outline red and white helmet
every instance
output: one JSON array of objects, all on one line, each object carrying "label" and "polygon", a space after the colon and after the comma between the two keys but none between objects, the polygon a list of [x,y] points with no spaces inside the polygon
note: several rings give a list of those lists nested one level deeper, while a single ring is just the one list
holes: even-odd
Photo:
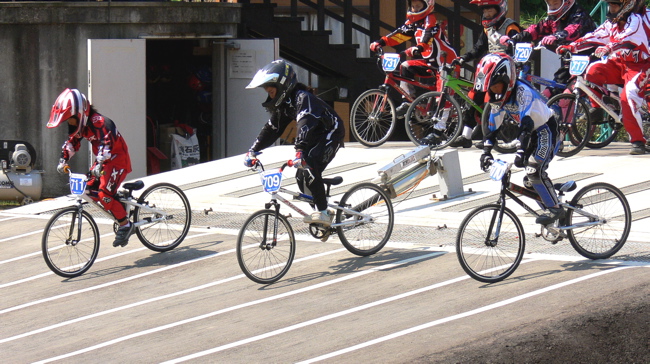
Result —
[{"label": "red and white helmet", "polygon": [[77,134],[86,124],[90,113],[90,105],[85,95],[77,89],[65,89],[58,97],[53,105],[47,127],[52,128],[58,127],[61,123],[66,122],[69,118],[74,117],[78,120],[77,127],[68,131],[70,136]]},{"label": "red and white helmet", "polygon": [[575,0],[563,0],[562,3],[557,9],[551,10],[549,5],[547,1],[547,13],[550,18],[555,19],[561,19],[569,10],[575,4]]},{"label": "red and white helmet", "polygon": [[486,7],[493,7],[497,8],[497,13],[494,17],[486,18],[483,15],[481,21],[484,28],[488,28],[493,26],[501,20],[505,18],[508,10],[507,0],[471,0],[470,3],[478,6],[482,9]]},{"label": "red and white helmet", "polygon": [[427,16],[434,11],[435,4],[435,0],[417,0],[423,2],[425,6],[424,8],[417,12],[412,12],[411,10],[412,0],[407,1],[408,6],[407,11],[407,19],[410,23],[414,23],[423,19]]},{"label": "red and white helmet", "polygon": [[[489,102],[495,104],[500,107],[508,100],[515,86],[516,80],[516,66],[514,61],[511,57],[504,53],[492,53],[483,57],[477,66],[475,73],[476,75],[474,85],[475,90],[481,92],[486,92],[489,98]],[[490,89],[492,86],[502,81],[505,85],[504,93],[499,94],[493,93]]]}]

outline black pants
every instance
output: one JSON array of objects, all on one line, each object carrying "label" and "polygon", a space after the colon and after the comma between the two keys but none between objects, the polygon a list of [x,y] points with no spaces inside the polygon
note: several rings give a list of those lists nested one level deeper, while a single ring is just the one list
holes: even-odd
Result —
[{"label": "black pants", "polygon": [[327,201],[325,187],[322,179],[322,175],[324,170],[334,157],[341,146],[341,143],[336,141],[322,141],[308,151],[303,151],[303,155],[308,167],[297,170],[296,177],[297,183],[300,191],[313,197],[315,205],[320,212],[327,208]]}]

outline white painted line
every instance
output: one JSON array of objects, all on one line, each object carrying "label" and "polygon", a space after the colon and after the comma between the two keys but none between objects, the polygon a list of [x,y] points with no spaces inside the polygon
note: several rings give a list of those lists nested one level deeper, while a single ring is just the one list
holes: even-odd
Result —
[{"label": "white painted line", "polygon": [[35,231],[34,231],[27,233],[22,234],[13,236],[11,237],[0,239],[0,243],[17,239],[28,236],[38,234],[40,234],[45,230],[43,229]]},{"label": "white painted line", "polygon": [[[443,282],[373,302],[353,308],[317,318],[252,337],[175,359],[169,361],[163,362],[163,364],[174,363],[178,363],[198,358],[215,353],[264,339],[302,328],[326,321],[397,300],[464,280],[469,278],[469,276],[463,276]],[[451,316],[422,325],[374,340],[316,358],[310,360],[316,361],[326,359],[335,356],[383,341],[387,340],[432,326],[496,308],[529,297],[584,280],[615,271],[628,268],[629,267],[620,267],[607,271],[603,271],[569,281],[561,283],[493,304],[461,314]]]},{"label": "white painted line", "polygon": [[[51,330],[79,322],[113,313],[166,299],[187,294],[215,286],[246,277],[244,274],[238,275],[191,288],[161,296],[155,297],[145,300],[122,306],[112,309],[99,312],[85,316],[73,319],[32,331],[0,340],[0,344]],[[294,263],[322,257],[328,255],[341,252],[347,249],[341,249],[320,253],[294,260]],[[220,255],[237,251],[235,249],[219,254]],[[199,258],[202,260],[214,256],[214,255]]]},{"label": "white painted line", "polygon": [[[630,268],[630,266],[624,266],[590,274],[586,276],[581,277],[553,285],[495,303],[462,313],[450,316],[423,324],[372,340],[311,359],[297,363],[300,364],[313,363],[334,357],[360,349],[422,330],[445,323],[477,314],[505,306],[509,304],[545,293],[606,274]],[[190,359],[192,357],[184,357]],[[176,363],[182,360],[177,360]]]},{"label": "white painted line", "polygon": [[[444,254],[440,252],[437,252],[411,258],[362,271],[353,273],[346,276],[335,279],[299,289],[230,307],[202,315],[139,332],[135,333],[102,343],[70,353],[47,359],[36,363],[46,363],[67,358],[92,351],[141,336],[161,331],[178,326],[212,317],[218,315],[234,311],[243,308],[253,306],[306,292],[325,287],[376,272],[391,269],[398,266],[420,260]],[[238,276],[229,278],[228,280],[244,277],[244,274]],[[346,249],[340,249],[335,252],[343,251]],[[2,343],[9,339],[0,341]],[[470,278],[467,276],[462,279]]]},{"label": "white painted line", "polygon": [[[31,253],[13,258],[2,261],[0,261],[0,265],[12,262],[23,259],[29,258],[36,255],[42,255],[42,251],[38,251],[38,252]],[[100,239],[109,236],[114,235],[114,233],[110,233],[108,234],[100,235]],[[0,285],[0,288],[2,288],[2,285]],[[90,239],[92,238],[87,238]]]},{"label": "white painted line", "polygon": [[2,222],[10,220],[19,218],[19,216],[10,216],[12,217],[3,218],[5,219],[0,219],[0,222]]},{"label": "white painted line", "polygon": [[[47,272],[30,277],[7,283],[0,285],[0,289],[41,278],[55,274],[52,272]],[[119,257],[149,249],[144,247],[134,249],[125,251],[115,254],[104,257],[105,258],[96,259],[93,265],[96,263],[101,262]],[[188,236],[183,240],[215,234],[210,232],[208,233],[199,234]],[[102,236],[114,235],[112,233]],[[0,311],[1,315],[4,311]],[[40,252],[36,254],[41,254]]]}]

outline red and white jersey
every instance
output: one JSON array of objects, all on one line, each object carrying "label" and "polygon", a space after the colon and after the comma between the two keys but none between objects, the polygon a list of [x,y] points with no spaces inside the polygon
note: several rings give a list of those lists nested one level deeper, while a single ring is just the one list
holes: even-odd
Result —
[{"label": "red and white jersey", "polygon": [[650,58],[650,47],[648,39],[648,31],[650,31],[650,24],[646,15],[642,16],[638,14],[630,14],[626,23],[622,28],[617,25],[607,21],[602,24],[593,32],[588,34],[572,43],[575,45],[578,52],[584,51],[590,48],[608,45],[611,49],[610,58],[618,58],[625,62],[632,62],[634,63],[643,62]]}]

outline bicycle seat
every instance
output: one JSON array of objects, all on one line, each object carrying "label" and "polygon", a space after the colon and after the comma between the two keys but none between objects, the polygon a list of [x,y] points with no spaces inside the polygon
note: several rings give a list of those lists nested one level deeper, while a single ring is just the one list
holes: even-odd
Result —
[{"label": "bicycle seat", "polygon": [[575,181],[569,181],[562,184],[563,183],[558,183],[554,184],[554,189],[561,192],[570,192],[576,189],[577,185]]},{"label": "bicycle seat", "polygon": [[342,183],[343,182],[343,178],[339,176],[331,178],[324,178],[322,179],[324,184],[329,185],[338,185]]},{"label": "bicycle seat", "polygon": [[144,187],[144,183],[140,180],[136,180],[138,181],[123,184],[122,188],[123,188],[130,191],[139,190],[143,188]]}]

